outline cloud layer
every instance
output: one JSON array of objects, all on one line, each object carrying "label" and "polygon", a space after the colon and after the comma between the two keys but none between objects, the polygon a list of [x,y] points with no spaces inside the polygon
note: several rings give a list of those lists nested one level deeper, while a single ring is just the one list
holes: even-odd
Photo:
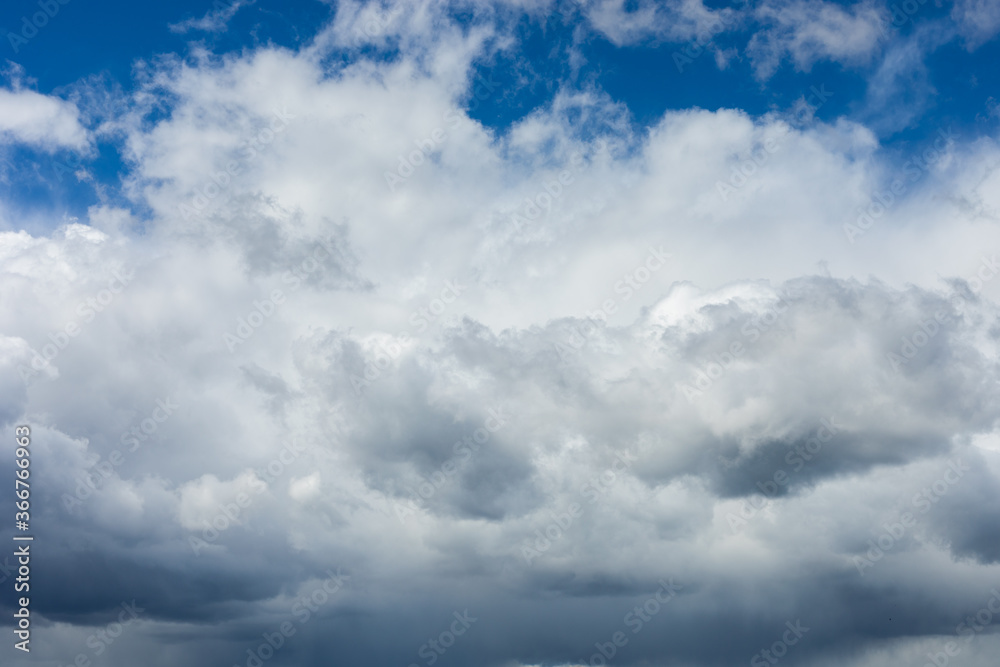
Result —
[{"label": "cloud layer", "polygon": [[[598,665],[612,657],[620,664],[726,665],[764,660],[762,650],[811,667],[919,662],[957,641],[964,665],[988,666],[998,647],[992,624],[958,625],[988,605],[997,582],[998,394],[996,138],[965,140],[944,126],[926,151],[899,161],[858,119],[815,120],[813,112],[840,93],[816,86],[803,91],[798,106],[754,116],[735,109],[670,111],[645,131],[600,87],[563,83],[552,100],[501,133],[481,125],[468,112],[471,102],[505,95],[475,65],[513,46],[498,6],[463,26],[437,4],[345,5],[301,51],[269,46],[223,56],[166,57],[144,65],[137,89],[102,131],[119,138],[126,164],[122,192],[134,209],[106,202],[43,233],[0,232],[2,422],[32,426],[38,590],[33,593],[40,643],[30,664],[71,664],[79,654],[107,665],[325,664],[331,654],[346,664]],[[763,79],[785,58],[804,71],[819,59],[859,63],[876,50],[875,7],[784,2],[757,8],[769,26],[750,49]],[[616,45],[655,38],[682,41],[714,24],[702,3],[608,3],[575,7]],[[9,141],[85,151],[94,140],[72,104],[26,90],[0,93]],[[98,635],[130,608],[137,619],[118,636]]]}]

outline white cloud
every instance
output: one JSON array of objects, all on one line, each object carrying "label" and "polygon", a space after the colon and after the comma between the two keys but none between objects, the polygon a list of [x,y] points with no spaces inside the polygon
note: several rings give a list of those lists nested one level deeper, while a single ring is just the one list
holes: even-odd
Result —
[{"label": "white cloud", "polygon": [[889,134],[913,126],[923,115],[936,92],[924,61],[928,53],[939,45],[939,36],[936,30],[917,30],[913,36],[895,42],[887,47],[883,58],[868,80],[865,115],[874,129],[882,134]]},{"label": "white cloud", "polygon": [[319,496],[321,489],[320,485],[321,481],[321,474],[317,471],[301,478],[291,480],[289,487],[289,496],[294,500],[298,502],[306,502]]},{"label": "white cloud", "polygon": [[230,481],[221,481],[212,474],[207,474],[179,488],[178,521],[186,530],[197,531],[202,530],[214,520],[221,516],[235,522],[240,523],[240,509],[231,510],[229,515],[225,514],[226,506],[241,508],[245,508],[266,484],[251,471],[245,471]]},{"label": "white cloud", "polygon": [[170,31],[178,33],[186,33],[191,31],[212,32],[220,32],[226,29],[228,23],[239,10],[245,6],[253,4],[254,0],[229,0],[214,3],[214,8],[201,17],[189,19],[169,25]]},{"label": "white cloud", "polygon": [[[461,32],[423,5],[385,12],[385,30],[408,41],[400,56],[329,67],[322,56],[375,9],[351,8],[302,53],[268,47],[214,62],[159,61],[126,119],[129,194],[149,207],[147,219],[102,206],[46,235],[0,234],[0,365],[18,381],[0,384],[8,419],[36,425],[38,505],[47,509],[53,591],[90,577],[108,585],[108,595],[149,600],[150,641],[167,646],[174,664],[207,664],[246,655],[247,627],[284,621],[290,596],[336,563],[349,570],[358,592],[335,600],[296,639],[356,662],[384,649],[403,662],[452,610],[480,605],[495,631],[462,639],[479,664],[571,662],[566,645],[589,646],[659,578],[674,577],[689,587],[635,650],[650,662],[703,656],[704,627],[733,627],[731,665],[758,650],[757,638],[838,587],[812,637],[848,640],[837,664],[870,665],[864,650],[909,656],[927,631],[945,633],[995,580],[995,452],[998,374],[996,249],[996,140],[966,145],[949,138],[917,172],[884,155],[872,129],[843,119],[823,123],[780,111],[756,118],[732,109],[671,111],[644,133],[601,91],[567,89],[505,133],[486,129],[463,112],[474,60],[492,48],[489,28]],[[959,456],[973,469],[885,561],[861,578],[852,562],[879,527]],[[60,494],[119,449],[167,395],[178,405],[81,508],[65,509]],[[269,488],[196,559],[187,540],[258,479]],[[780,468],[793,480],[766,513],[734,531],[728,517]],[[529,565],[521,549],[576,502],[586,511]],[[786,458],[832,417],[841,432],[799,471]],[[888,625],[881,612],[918,601],[942,611],[940,623]],[[787,52],[803,61],[831,50],[833,36],[810,29]],[[62,613],[75,622],[103,612],[101,599],[75,600]],[[16,379],[46,347],[54,353],[42,372]],[[87,543],[98,553],[91,561],[55,545]],[[900,644],[855,635],[859,613],[877,634]],[[637,459],[627,470],[606,474],[623,450]],[[112,294],[114,271],[135,271],[125,288]],[[482,441],[493,410],[511,417]],[[157,100],[171,100],[171,114],[142,116]],[[823,665],[820,640],[803,663]],[[401,616],[414,632],[384,633]],[[412,500],[416,507],[402,524],[397,509]],[[390,190],[386,171],[404,180]]]},{"label": "white cloud", "polygon": [[969,50],[973,50],[995,37],[1000,30],[1000,5],[991,0],[956,0],[951,12],[951,17],[958,24],[959,30],[965,39]]},{"label": "white cloud", "polygon": [[650,40],[684,42],[699,39],[706,43],[714,35],[722,32],[736,24],[738,12],[731,9],[712,10],[706,7],[702,0],[670,0],[666,2],[655,2],[646,0],[636,3],[628,3],[624,0],[587,0],[581,3],[583,13],[594,29],[618,46],[645,42]]},{"label": "white cloud", "polygon": [[822,0],[769,0],[760,5],[755,12],[757,19],[768,27],[753,36],[747,47],[757,75],[761,79],[768,79],[787,56],[800,71],[809,71],[813,64],[820,60],[831,60],[852,66],[867,63],[876,51],[882,34],[883,16],[874,4],[862,1],[848,8]]},{"label": "white cloud", "polygon": [[62,99],[23,89],[0,89],[0,141],[7,143],[15,142],[32,145],[49,151],[65,148],[81,151],[86,150],[91,142],[90,133],[80,124],[80,115],[75,105]]}]

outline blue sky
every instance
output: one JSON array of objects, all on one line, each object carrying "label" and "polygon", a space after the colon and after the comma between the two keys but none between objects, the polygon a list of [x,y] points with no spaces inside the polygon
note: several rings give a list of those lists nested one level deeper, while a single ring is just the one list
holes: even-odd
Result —
[{"label": "blue sky", "polygon": [[[883,146],[904,161],[908,154],[921,151],[943,126],[968,139],[994,132],[998,123],[996,94],[1000,77],[996,66],[1000,45],[994,38],[972,50],[949,18],[950,6],[926,2],[910,15],[891,2],[885,8],[885,29],[862,61],[817,58],[803,67],[783,58],[769,75],[761,77],[746,46],[764,23],[749,13],[700,47],[698,39],[646,34],[617,45],[611,36],[587,26],[574,2],[563,2],[560,11],[502,16],[516,45],[475,63],[476,72],[496,81],[505,94],[491,97],[470,114],[487,127],[503,132],[530,112],[549,103],[560,86],[596,87],[626,107],[637,130],[656,123],[665,111],[690,108],[742,110],[754,116],[790,109],[815,86],[826,86],[834,95],[816,111],[817,117],[828,122],[840,117],[857,120],[873,128]],[[9,34],[23,31],[22,19],[39,11],[38,4],[20,0],[5,5],[0,27],[7,36],[8,77],[24,78],[35,91],[63,96],[82,88],[127,95],[136,91],[135,64],[171,54],[190,58],[191,48],[206,48],[217,57],[271,45],[295,50],[307,45],[335,11],[335,5],[312,1],[272,2],[261,0],[238,8],[222,29],[181,31],[169,27],[232,4],[191,2],[146,5],[124,2],[72,2],[60,6],[57,14],[28,43],[12,42]],[[9,173],[3,187],[7,201],[18,207],[43,207],[77,215],[99,199],[92,185],[52,177],[53,156],[20,146],[5,158],[24,166]],[[115,197],[124,165],[115,136],[97,139],[95,151],[83,158],[107,196]],[[922,42],[900,70],[879,78],[877,70],[909,42]],[[452,10],[458,25],[484,20],[464,6]],[[907,116],[900,119],[898,106],[880,103],[881,96],[906,100]],[[349,48],[330,60],[331,68],[356,56]],[[748,10],[743,4],[707,3],[707,8]],[[583,63],[574,68],[569,58],[570,49],[578,53]],[[727,53],[724,67],[715,60],[713,48]],[[77,155],[56,156],[67,167]],[[380,57],[393,58],[392,48],[382,49]],[[830,2],[850,10],[854,2]]]}]

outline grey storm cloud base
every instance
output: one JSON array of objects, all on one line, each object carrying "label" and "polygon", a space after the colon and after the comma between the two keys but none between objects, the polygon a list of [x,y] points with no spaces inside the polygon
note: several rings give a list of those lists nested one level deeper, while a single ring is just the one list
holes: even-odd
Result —
[{"label": "grey storm cloud base", "polygon": [[[588,664],[598,645],[621,631],[629,641],[616,648],[616,663],[731,664],[757,654],[762,637],[780,637],[784,623],[800,620],[810,629],[793,651],[801,664],[821,664],[832,652],[847,656],[906,637],[952,635],[972,599],[987,602],[998,557],[995,455],[969,443],[992,426],[998,385],[980,344],[991,339],[995,308],[978,299],[824,278],[801,278],[776,287],[748,282],[707,294],[678,283],[628,326],[575,317],[497,334],[467,318],[400,352],[359,395],[349,379],[383,353],[347,331],[312,331],[294,344],[291,365],[282,370],[230,365],[206,370],[217,378],[177,383],[175,367],[160,363],[137,378],[136,418],[123,414],[112,438],[87,421],[109,399],[96,391],[65,403],[57,379],[40,378],[17,393],[75,435],[40,426],[34,432],[38,516],[35,611],[44,620],[38,633],[67,644],[84,629],[109,624],[121,602],[137,601],[143,616],[108,654],[111,664],[125,664],[145,642],[165,642],[174,658],[196,665],[232,660],[285,621],[300,624],[292,607],[310,596],[332,567],[350,577],[288,640],[269,664],[299,664],[333,653],[355,662],[421,664],[417,648],[446,630],[451,612],[467,610],[478,620],[447,654],[453,664]],[[897,369],[890,356],[937,314],[944,324]],[[632,633],[640,611],[665,580],[677,581],[678,593]],[[277,440],[246,434],[235,414],[257,404]],[[84,358],[69,347],[58,361],[60,377],[72,378]],[[148,414],[164,418],[141,442],[127,426]],[[213,398],[208,387],[232,383],[236,395]],[[153,473],[148,467],[155,455],[175,461]],[[170,395],[167,416],[152,397]],[[320,490],[306,484],[313,474],[324,480]],[[227,453],[207,444],[231,440]]]}]

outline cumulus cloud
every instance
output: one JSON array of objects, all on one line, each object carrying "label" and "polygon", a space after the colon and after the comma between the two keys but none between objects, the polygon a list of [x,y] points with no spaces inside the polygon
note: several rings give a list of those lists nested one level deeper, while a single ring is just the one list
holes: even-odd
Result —
[{"label": "cumulus cloud", "polygon": [[89,132],[80,124],[80,115],[75,105],[59,98],[20,88],[0,89],[0,140],[7,144],[16,143],[31,145],[50,152],[62,148],[80,151],[87,149],[91,142]]},{"label": "cumulus cloud", "polygon": [[[728,665],[750,660],[794,625],[808,628],[792,650],[799,665],[859,667],[919,658],[955,636],[955,625],[989,601],[1000,555],[996,532],[998,437],[997,258],[995,139],[966,144],[947,133],[914,163],[886,155],[871,127],[779,110],[755,118],[736,109],[671,111],[641,132],[620,105],[598,89],[568,87],[504,132],[485,128],[467,113],[477,59],[503,46],[500,28],[459,29],[433,5],[347,5],[299,52],[271,46],[221,58],[163,58],[151,64],[119,122],[127,164],[124,188],[144,214],[102,204],[46,233],[0,233],[0,361],[3,422],[31,424],[40,586],[33,599],[41,659],[67,665],[133,599],[141,617],[102,657],[108,665],[240,664],[285,622],[294,628],[270,664],[310,664],[334,653],[348,664],[422,664],[431,639],[467,623],[446,657],[458,665],[586,664],[619,630],[629,638],[617,659],[623,664]],[[772,9],[780,55],[804,66],[820,56],[861,58],[868,38],[834,49],[838,29],[870,26],[864,6],[845,12],[814,3]],[[391,59],[378,49],[345,62],[331,57],[359,37],[401,46]],[[998,642],[988,631],[962,650],[969,665],[987,666]],[[831,34],[810,26],[833,11]]]}]

